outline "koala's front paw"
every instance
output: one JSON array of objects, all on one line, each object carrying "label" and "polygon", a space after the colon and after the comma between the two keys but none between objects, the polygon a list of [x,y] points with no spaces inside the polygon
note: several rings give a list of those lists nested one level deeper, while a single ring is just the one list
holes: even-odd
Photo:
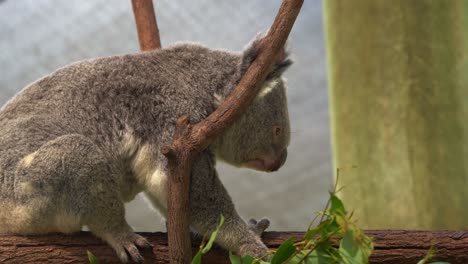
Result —
[{"label": "koala's front paw", "polygon": [[258,222],[254,219],[250,219],[248,225],[249,230],[250,230],[256,234],[256,235],[261,236],[262,233],[269,227],[270,223],[270,222],[268,219],[264,218]]},{"label": "koala's front paw", "polygon": [[268,249],[263,243],[260,238],[265,229],[269,227],[270,223],[268,219],[261,219],[258,223],[255,219],[251,219],[248,223],[248,231],[249,235],[244,238],[239,249],[239,254],[242,256],[249,255],[253,257],[258,258],[264,257],[268,253]]},{"label": "koala's front paw", "polygon": [[152,249],[153,246],[144,238],[137,234],[132,233],[132,234],[122,237],[115,237],[111,243],[112,248],[113,247],[121,261],[124,263],[128,263],[130,257],[134,262],[139,263],[143,263],[144,259],[139,252],[138,247],[144,249]]},{"label": "koala's front paw", "polygon": [[[239,252],[237,253],[241,256],[244,256],[249,255],[256,258],[260,258],[264,257],[267,253],[269,249],[265,246],[259,237],[255,235],[256,236],[252,236],[244,241],[239,248]],[[251,232],[253,231],[248,231]]]}]

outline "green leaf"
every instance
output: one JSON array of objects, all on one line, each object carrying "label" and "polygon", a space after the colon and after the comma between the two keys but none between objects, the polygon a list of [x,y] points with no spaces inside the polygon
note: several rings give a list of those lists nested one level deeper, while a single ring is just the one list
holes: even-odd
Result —
[{"label": "green leaf", "polygon": [[326,253],[319,249],[316,249],[309,253],[310,250],[303,250],[293,257],[288,263],[289,264],[296,264],[300,262],[302,264],[339,264],[330,256],[331,255]]},{"label": "green leaf", "polygon": [[349,218],[347,216],[343,215],[336,215],[334,221],[335,219],[335,222],[339,227],[341,229],[342,233],[347,233],[350,226],[351,223]]},{"label": "green leaf", "polygon": [[332,219],[325,219],[316,227],[307,231],[304,237],[304,240],[311,240],[313,239],[315,235],[321,234],[322,236],[322,238],[335,229],[339,227],[335,222],[334,224]]},{"label": "green leaf", "polygon": [[[321,264],[367,264],[369,257],[373,250],[373,243],[372,239],[364,234],[351,220],[352,215],[347,212],[343,203],[334,192],[330,192],[330,197],[326,208],[321,212],[322,216],[320,222],[316,228],[309,228],[304,237],[304,241],[297,244],[304,245],[303,249],[288,260],[288,264]],[[330,241],[340,238],[340,244],[339,248],[333,247]]]},{"label": "green leaf", "polygon": [[294,237],[290,237],[289,239],[284,242],[280,246],[273,257],[271,261],[271,264],[281,264],[294,254],[296,250],[296,248],[293,244]]},{"label": "green leaf", "polygon": [[325,239],[340,228],[340,227],[333,218],[328,218],[324,220],[315,228],[310,230],[305,234],[304,239],[305,240],[311,240],[313,239],[315,235],[320,234],[320,237],[313,241],[320,241]]},{"label": "green leaf", "polygon": [[[368,263],[368,257],[365,251],[363,253],[363,248],[361,244],[361,237],[355,238],[354,233],[352,229],[350,229],[343,238],[340,243],[339,251],[341,258],[342,256],[343,263],[348,264],[361,263],[363,264]],[[364,249],[366,251],[365,246]]]},{"label": "green leaf", "polygon": [[204,248],[202,249],[202,253],[205,254],[210,250],[214,242],[219,231],[221,227],[224,223],[224,217],[221,213],[220,221],[214,232],[212,233],[208,242]]},{"label": "green leaf", "polygon": [[202,255],[207,253],[211,248],[221,227],[224,223],[224,217],[221,213],[220,220],[220,221],[214,232],[212,233],[208,242],[205,246],[201,247],[197,253],[193,258],[191,263],[194,264],[201,264],[202,256]]},{"label": "green leaf", "polygon": [[325,223],[324,221],[324,225],[322,228],[322,235],[321,239],[326,239],[324,238],[328,237],[340,229],[341,226],[337,223],[336,219],[328,219]]},{"label": "green leaf", "polygon": [[199,250],[195,256],[193,258],[191,264],[201,264],[202,256],[203,254],[201,250]]},{"label": "green leaf", "polygon": [[428,251],[423,259],[422,259],[416,264],[425,264],[436,255],[436,248],[434,244],[432,244]]},{"label": "green leaf", "polygon": [[87,251],[88,261],[89,259],[90,264],[99,264],[99,262],[95,256],[89,251]]},{"label": "green leaf", "polygon": [[237,256],[231,253],[233,252],[229,251],[229,258],[231,262],[231,264],[240,264],[242,263],[240,257]]},{"label": "green leaf", "polygon": [[329,211],[333,214],[336,213],[342,215],[346,215],[347,213],[344,206],[343,202],[337,197],[335,193],[331,192],[330,195],[330,207]]},{"label": "green leaf", "polygon": [[339,252],[339,249],[335,248],[331,246],[326,250],[328,250],[328,254],[327,256],[334,260],[336,262],[338,262],[338,260],[341,260],[341,256]]},{"label": "green leaf", "polygon": [[[299,247],[303,247],[298,253],[292,237],[287,240],[280,246],[271,260],[271,264],[283,264],[283,263],[292,264],[367,264],[369,257],[373,250],[373,243],[372,239],[364,234],[351,220],[351,215],[346,210],[343,202],[331,191],[329,205],[322,213],[320,223],[314,228],[309,228],[305,235],[303,241],[296,243]],[[240,258],[231,254],[230,255],[231,264],[269,264],[267,262],[249,257]],[[340,240],[339,248],[333,247],[331,241]]]},{"label": "green leaf", "polygon": [[320,233],[321,231],[321,229],[319,228],[316,228],[308,230],[304,236],[304,240],[312,240],[314,236]]},{"label": "green leaf", "polygon": [[362,261],[359,257],[359,248],[357,244],[356,244],[354,240],[353,231],[349,230],[345,235],[343,239],[341,240],[339,250],[341,256],[342,256],[344,264],[345,263],[361,263]]},{"label": "green leaf", "polygon": [[252,262],[256,259],[251,256],[247,255],[248,256],[244,256],[242,260],[242,264],[252,264]]}]

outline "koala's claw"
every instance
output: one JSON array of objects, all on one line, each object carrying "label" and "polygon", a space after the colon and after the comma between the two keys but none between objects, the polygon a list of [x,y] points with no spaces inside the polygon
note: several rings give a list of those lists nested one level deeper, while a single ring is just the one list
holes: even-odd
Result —
[{"label": "koala's claw", "polygon": [[154,246],[150,243],[143,237],[139,235],[135,234],[135,236],[134,241],[137,246],[143,249],[152,249],[153,247]]},{"label": "koala's claw", "polygon": [[250,219],[248,223],[248,225],[249,229],[259,236],[269,227],[270,223],[270,222],[268,219],[264,218],[258,222],[254,219]]},{"label": "koala's claw", "polygon": [[123,263],[128,263],[129,261],[129,256],[133,262],[138,263],[143,263],[144,259],[140,253],[138,247],[144,249],[152,249],[153,246],[144,238],[142,236],[135,234],[133,234],[130,238],[125,240],[120,243],[120,249],[116,249],[118,255],[120,259]]},{"label": "koala's claw", "polygon": [[145,260],[144,259],[141,255],[137,247],[132,243],[127,243],[129,244],[125,244],[124,247],[127,252],[130,256],[133,261],[137,263],[141,263]]}]

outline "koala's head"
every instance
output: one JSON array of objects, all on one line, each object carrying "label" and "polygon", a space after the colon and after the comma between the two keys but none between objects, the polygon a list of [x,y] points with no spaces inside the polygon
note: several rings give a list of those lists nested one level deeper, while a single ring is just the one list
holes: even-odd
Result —
[{"label": "koala's head", "polygon": [[[292,63],[288,56],[287,52],[283,50],[280,54],[263,85],[259,93],[251,105],[242,116],[215,141],[214,148],[216,154],[218,158],[230,164],[240,167],[245,167],[257,170],[269,172],[278,170],[286,161],[287,153],[287,147],[290,141],[290,127],[288,113],[285,81],[281,77],[282,74]],[[259,44],[261,39],[257,37],[257,40],[253,41],[241,55],[241,62],[239,66],[239,71],[243,74],[254,59],[257,54]]]}]

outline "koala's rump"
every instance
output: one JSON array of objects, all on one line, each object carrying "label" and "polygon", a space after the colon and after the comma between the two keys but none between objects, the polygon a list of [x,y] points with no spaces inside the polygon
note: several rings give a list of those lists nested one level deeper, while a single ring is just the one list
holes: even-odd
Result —
[{"label": "koala's rump", "polygon": [[[57,132],[50,128],[51,124],[42,116],[24,116],[11,120],[1,120],[0,135],[0,210],[0,232],[26,234],[34,234],[61,231],[50,224],[59,222],[62,226],[63,232],[79,231],[81,226],[69,213],[62,209],[60,217],[54,214],[60,207],[61,198],[57,196],[63,191],[58,190],[59,182],[50,181],[47,177],[52,175],[45,173],[24,173],[34,162],[36,151],[47,142],[58,136]],[[65,217],[69,220],[64,221]]]}]

